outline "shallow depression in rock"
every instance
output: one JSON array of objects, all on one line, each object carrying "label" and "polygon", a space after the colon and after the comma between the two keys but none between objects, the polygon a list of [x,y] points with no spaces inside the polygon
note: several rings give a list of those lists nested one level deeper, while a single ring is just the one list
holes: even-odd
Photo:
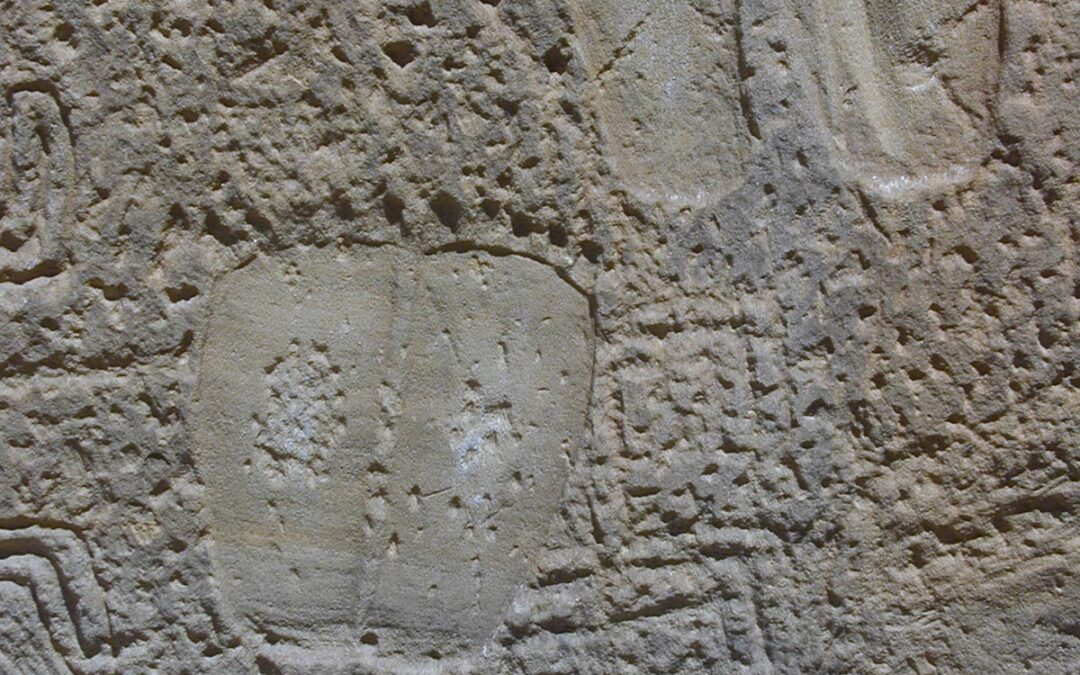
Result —
[{"label": "shallow depression in rock", "polygon": [[303,651],[336,647],[376,636],[380,649],[394,654],[421,651],[436,638],[451,651],[482,643],[497,627],[558,505],[570,459],[583,441],[592,355],[591,323],[586,299],[546,266],[521,257],[454,252],[426,257],[386,248],[302,251],[280,260],[266,258],[228,275],[217,285],[200,369],[194,426],[200,472],[209,489],[216,566],[228,604],[250,629],[272,644]]}]

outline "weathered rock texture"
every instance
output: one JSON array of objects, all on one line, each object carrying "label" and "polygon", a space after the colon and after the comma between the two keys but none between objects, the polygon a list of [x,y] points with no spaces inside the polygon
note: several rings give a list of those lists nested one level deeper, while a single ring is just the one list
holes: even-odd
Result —
[{"label": "weathered rock texture", "polygon": [[259,261],[224,278],[211,302],[212,317],[201,361],[192,420],[197,462],[207,485],[217,574],[228,602],[267,640],[288,641],[284,653],[323,649],[377,639],[381,649],[450,653],[483,643],[497,628],[555,516],[571,458],[580,453],[591,374],[592,330],[586,299],[543,264],[515,256],[445,253],[427,257],[404,254],[389,246],[345,253],[304,253],[282,263]]},{"label": "weathered rock texture", "polygon": [[161,2],[30,0],[0,4],[0,672],[9,673],[212,673],[513,672],[529,673],[1076,672],[1080,659],[1080,292],[1078,195],[1080,7],[1078,0],[462,0]]}]

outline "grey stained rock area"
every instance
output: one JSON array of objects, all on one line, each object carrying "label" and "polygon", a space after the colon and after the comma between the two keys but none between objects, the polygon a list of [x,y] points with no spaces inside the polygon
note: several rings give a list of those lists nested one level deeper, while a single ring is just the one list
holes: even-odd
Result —
[{"label": "grey stained rock area", "polygon": [[1073,673],[1080,667],[1080,291],[1078,203],[1080,3],[1075,0],[461,0],[160,2],[55,0],[0,3],[0,673],[935,673]]},{"label": "grey stained rock area", "polygon": [[214,568],[230,612],[258,638],[273,646],[271,660],[301,659],[309,664],[345,645],[359,645],[359,658],[373,659],[379,651],[422,656],[436,649],[444,660],[492,637],[547,534],[559,504],[571,458],[580,452],[591,378],[592,328],[586,298],[541,263],[519,257],[453,253],[418,257],[389,246],[338,253],[321,250],[298,253],[281,262],[258,261],[225,277],[214,292],[191,421],[197,463],[206,484]]}]

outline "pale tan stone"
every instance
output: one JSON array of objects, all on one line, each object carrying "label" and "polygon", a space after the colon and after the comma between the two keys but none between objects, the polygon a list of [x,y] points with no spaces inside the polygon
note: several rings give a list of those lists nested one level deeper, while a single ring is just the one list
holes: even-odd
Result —
[{"label": "pale tan stone", "polygon": [[216,287],[201,365],[194,423],[200,470],[210,490],[211,530],[220,582],[231,607],[253,630],[274,643],[329,647],[373,633],[384,647],[422,653],[437,641],[444,649],[476,646],[495,630],[537,547],[544,541],[560,497],[570,460],[585,441],[585,412],[591,380],[592,329],[586,299],[544,265],[520,257],[456,252],[423,257],[390,247],[362,248],[311,250],[260,260],[225,277]]}]

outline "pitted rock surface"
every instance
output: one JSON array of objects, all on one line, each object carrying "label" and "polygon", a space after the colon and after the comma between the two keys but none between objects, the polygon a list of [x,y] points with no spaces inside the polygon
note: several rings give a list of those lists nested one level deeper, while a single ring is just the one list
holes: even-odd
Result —
[{"label": "pitted rock surface", "polygon": [[172,3],[58,0],[0,5],[0,671],[16,673],[336,673],[393,672],[564,673],[1074,673],[1080,660],[1080,432],[1078,0],[530,0],[249,0]]}]

